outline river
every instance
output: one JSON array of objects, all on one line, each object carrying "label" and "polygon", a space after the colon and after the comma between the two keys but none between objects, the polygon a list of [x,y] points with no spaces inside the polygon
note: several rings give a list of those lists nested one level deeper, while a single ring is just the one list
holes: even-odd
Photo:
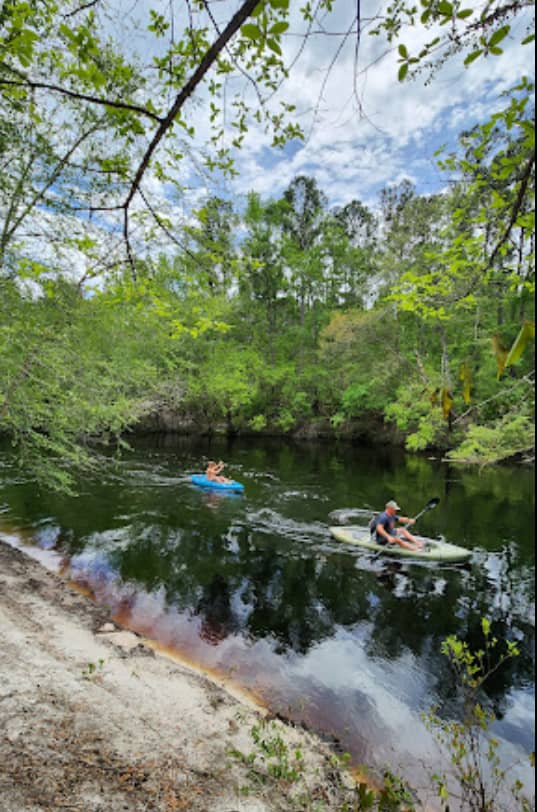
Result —
[{"label": "river", "polygon": [[[488,696],[498,718],[493,727],[504,765],[521,764],[512,773],[531,781],[526,755],[534,746],[534,470],[519,467],[469,468],[379,448],[330,443],[298,443],[287,440],[206,439],[156,436],[134,439],[131,450],[97,476],[81,481],[77,498],[42,491],[16,473],[5,452],[0,458],[0,529],[59,557],[70,577],[89,588],[117,620],[252,691],[271,710],[319,731],[356,764],[385,765],[420,784],[444,761],[421,717],[435,705],[446,719],[457,715],[457,698],[450,666],[441,652],[441,642],[452,633],[479,647],[482,616],[490,618],[495,636],[517,641],[521,652],[488,683]],[[449,566],[389,561],[333,541],[328,532],[331,510],[362,507],[366,524],[370,513],[395,497],[407,515],[416,515],[432,496],[441,498],[438,507],[420,519],[419,532],[473,549],[470,564]],[[201,471],[207,458],[226,459],[226,473],[245,484],[244,496],[205,492],[191,485],[190,474]]]}]

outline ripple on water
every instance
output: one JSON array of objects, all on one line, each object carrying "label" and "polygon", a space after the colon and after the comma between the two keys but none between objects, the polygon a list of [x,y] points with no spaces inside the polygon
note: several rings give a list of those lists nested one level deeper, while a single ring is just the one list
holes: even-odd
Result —
[{"label": "ripple on water", "polygon": [[260,533],[274,534],[279,536],[309,543],[316,540],[326,540],[328,529],[326,525],[320,522],[302,522],[289,518],[270,508],[262,508],[261,510],[247,513],[246,520],[251,528]]}]

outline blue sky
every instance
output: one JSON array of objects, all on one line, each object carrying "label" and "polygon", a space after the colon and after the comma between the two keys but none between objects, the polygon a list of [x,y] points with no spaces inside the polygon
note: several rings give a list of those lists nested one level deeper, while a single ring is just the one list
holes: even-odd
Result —
[{"label": "blue sky", "polygon": [[[282,89],[281,97],[295,104],[308,138],[304,144],[293,143],[282,152],[269,149],[267,139],[259,129],[253,128],[236,163],[241,176],[228,186],[232,195],[241,195],[252,189],[265,196],[279,195],[296,174],[313,175],[333,205],[341,205],[356,197],[374,206],[382,186],[408,178],[416,184],[419,193],[426,194],[439,191],[446,186],[447,176],[439,171],[434,153],[441,145],[454,149],[459,133],[483,120],[501,105],[501,93],[516,83],[522,75],[534,76],[533,46],[520,46],[529,19],[520,18],[517,22],[501,56],[478,60],[468,69],[463,66],[463,56],[451,60],[428,85],[424,77],[401,84],[397,80],[397,52],[387,52],[387,45],[378,37],[367,36],[367,29],[361,39],[356,87],[366,116],[360,115],[354,94],[355,37],[351,36],[330,73],[320,100],[321,87],[340,39],[324,36],[315,37],[309,42]],[[336,0],[333,14],[324,23],[329,31],[343,31],[351,26],[356,4],[350,0]],[[410,50],[418,48],[431,33],[408,28],[401,37]],[[362,5],[362,17],[382,11],[383,4],[365,1]],[[284,43],[284,52],[290,63],[297,48],[297,40],[290,36]],[[301,28],[296,14],[290,31]],[[466,5],[477,7],[481,4],[473,0]],[[313,122],[312,109],[320,108]]]},{"label": "blue sky", "polygon": [[[289,143],[283,150],[271,149],[271,139],[253,119],[243,149],[235,154],[238,177],[224,181],[194,170],[210,136],[207,92],[201,87],[185,106],[185,115],[196,128],[196,140],[180,151],[190,154],[173,169],[186,188],[179,193],[156,178],[150,169],[143,178],[143,189],[155,209],[179,229],[210,193],[232,198],[240,210],[249,191],[256,191],[264,198],[280,196],[295,176],[303,174],[314,176],[332,206],[341,206],[357,197],[375,210],[382,187],[409,179],[421,194],[441,192],[450,180],[438,167],[434,152],[444,144],[448,151],[455,149],[460,132],[486,119],[502,105],[501,95],[525,75],[534,77],[534,47],[520,45],[530,19],[530,11],[518,19],[508,39],[503,42],[504,55],[479,60],[466,69],[461,56],[449,61],[429,84],[422,77],[402,84],[397,81],[398,59],[396,48],[389,48],[382,38],[369,36],[366,26],[360,41],[357,76],[355,81],[356,36],[351,35],[334,62],[342,37],[323,34],[309,39],[294,65],[304,27],[299,11],[302,0],[291,0],[291,27],[283,39],[284,58],[294,68],[272,102],[277,107],[283,99],[296,105],[296,114],[307,136],[305,141]],[[173,9],[177,32],[186,24],[185,3],[174,4],[166,0],[109,0],[114,13],[103,20],[116,48],[123,49],[128,59],[136,56],[150,78],[152,57],[168,43],[154,39],[147,32],[150,8],[156,8],[166,15]],[[137,214],[135,241],[138,252],[153,254],[177,249],[155,225],[141,199],[136,197],[131,212]],[[91,234],[100,242],[106,239],[106,256],[123,251],[121,214],[107,213],[91,223],[71,220],[72,233]],[[350,30],[356,11],[356,0],[334,0],[334,11],[321,22],[329,33]],[[255,100],[251,86],[242,76],[229,79],[228,100],[238,91],[254,110]],[[211,4],[220,25],[225,25],[241,0],[220,0]],[[418,50],[431,33],[411,27],[400,36],[410,51]],[[379,15],[389,0],[362,0],[362,19]],[[78,275],[87,268],[88,260],[74,249],[67,252],[67,263]],[[466,4],[478,10],[483,0],[467,0]],[[142,89],[139,101],[143,104],[149,91]],[[54,218],[46,227],[54,233]],[[225,137],[231,142],[230,126]],[[47,250],[55,250],[53,240]],[[95,7],[100,15],[104,6]]]},{"label": "blue sky", "polygon": [[[501,93],[514,85],[524,75],[533,76],[535,71],[533,46],[519,46],[533,13],[531,9],[517,17],[510,36],[502,43],[504,55],[477,60],[466,70],[463,55],[449,61],[429,84],[425,76],[399,84],[397,46],[390,47],[383,36],[369,36],[373,20],[383,14],[390,0],[361,0],[362,31],[356,64],[356,36],[352,32],[347,39],[333,34],[352,30],[356,14],[356,0],[335,0],[332,12],[321,17],[314,27],[315,34],[302,44],[306,26],[300,12],[303,0],[291,0],[290,27],[282,39],[285,63],[293,69],[270,105],[277,109],[282,100],[296,105],[296,116],[306,135],[305,143],[293,142],[283,150],[271,149],[271,139],[253,119],[243,149],[234,153],[239,177],[225,182],[195,172],[192,160],[187,158],[177,168],[177,176],[191,190],[180,199],[147,173],[143,186],[154,195],[164,197],[173,214],[181,216],[212,192],[238,200],[253,190],[265,197],[280,195],[297,174],[313,175],[327,195],[331,205],[343,205],[356,197],[374,207],[383,186],[408,178],[416,184],[418,192],[426,195],[444,189],[448,178],[439,171],[434,153],[442,145],[454,150],[460,132],[485,119],[501,105]],[[115,14],[103,20],[115,44],[130,59],[137,56],[145,74],[150,77],[152,58],[168,45],[166,39],[155,39],[147,30],[152,8],[168,19],[173,12],[173,31],[180,32],[188,23],[187,4],[160,0],[110,0]],[[194,154],[202,152],[210,135],[207,91],[201,86],[183,109],[186,117],[196,129],[196,139],[191,147]],[[239,74],[227,80],[226,97],[230,105],[236,92],[255,109],[258,101],[249,82]],[[419,26],[403,30],[400,39],[413,53],[435,34]],[[220,0],[210,5],[221,31],[239,5],[241,0]],[[464,5],[479,10],[487,0],[466,0]],[[228,109],[227,143],[237,134],[229,125],[231,114]],[[196,20],[213,27],[208,19],[197,12]],[[138,100],[143,104],[148,95],[145,89]],[[209,39],[217,38],[212,30]]]}]

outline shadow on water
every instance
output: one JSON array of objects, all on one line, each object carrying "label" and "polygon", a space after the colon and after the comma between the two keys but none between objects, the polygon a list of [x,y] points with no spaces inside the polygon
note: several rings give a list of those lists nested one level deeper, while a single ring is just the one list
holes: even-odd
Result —
[{"label": "shadow on water", "polygon": [[[282,442],[208,441],[163,437],[136,441],[133,451],[98,479],[83,481],[78,499],[37,492],[33,485],[16,479],[4,461],[0,500],[6,522],[27,528],[41,549],[54,550],[67,560],[69,575],[112,609],[115,619],[254,691],[272,710],[332,736],[357,762],[403,764],[405,775],[419,769],[407,765],[431,759],[431,741],[419,715],[437,703],[448,713],[456,713],[456,695],[449,667],[440,653],[442,640],[454,633],[476,647],[481,645],[481,617],[490,617],[496,637],[518,640],[522,654],[494,675],[487,689],[499,719],[495,728],[509,757],[532,748],[534,606],[533,471],[519,469],[469,470],[392,452],[354,447]],[[445,567],[383,560],[335,542],[328,533],[329,512],[346,507],[362,507],[365,517],[394,496],[412,516],[434,495],[442,498],[439,507],[420,522],[420,531],[475,550],[470,565]],[[246,495],[201,491],[189,483],[208,457],[225,458],[231,475],[246,485]]]}]

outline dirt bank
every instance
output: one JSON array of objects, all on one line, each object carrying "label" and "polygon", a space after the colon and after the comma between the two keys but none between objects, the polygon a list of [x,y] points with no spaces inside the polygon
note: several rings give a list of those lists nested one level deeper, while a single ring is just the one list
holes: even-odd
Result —
[{"label": "dirt bank", "polygon": [[0,812],[36,812],[40,810],[77,810],[81,812],[148,812],[152,810],[196,812],[275,812],[279,810],[339,812],[353,794],[350,776],[334,767],[328,748],[313,736],[281,722],[267,719],[260,708],[182,665],[155,653],[145,640],[110,623],[106,612],[28,556],[0,542]]}]

